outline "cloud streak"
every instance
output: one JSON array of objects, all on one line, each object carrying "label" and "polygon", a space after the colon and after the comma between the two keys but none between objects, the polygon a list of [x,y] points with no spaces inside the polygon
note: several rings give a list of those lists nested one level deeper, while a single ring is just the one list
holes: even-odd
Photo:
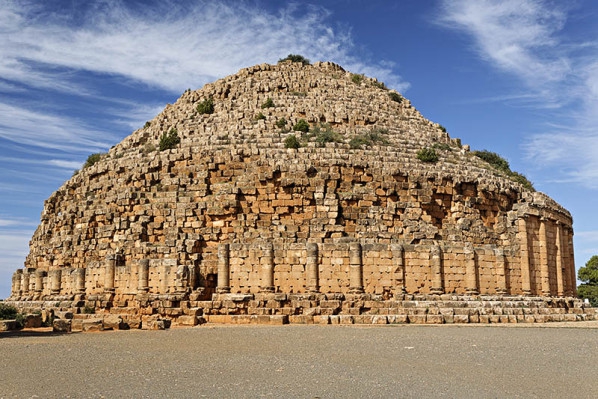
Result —
[{"label": "cloud streak", "polygon": [[15,143],[26,146],[40,147],[68,152],[77,152],[84,148],[93,148],[97,149],[109,146],[110,141],[105,139],[110,137],[106,132],[96,131],[72,118],[35,111],[22,107],[0,102],[0,123],[0,137]]},{"label": "cloud streak", "polygon": [[[290,52],[299,53],[316,60],[329,60],[356,67],[358,73],[367,70],[386,80],[388,84],[400,89],[407,86],[388,65],[378,62],[368,67],[350,54],[354,49],[349,33],[332,29],[326,22],[328,13],[325,9],[313,6],[300,7],[295,5],[280,9],[278,13],[270,13],[242,2],[193,2],[187,3],[165,2],[158,6],[136,9],[127,6],[124,1],[94,2],[85,8],[83,15],[61,15],[36,7],[13,4],[0,12],[0,20],[9,25],[5,30],[14,34],[7,35],[0,45],[4,60],[0,65],[0,72],[7,73],[8,79],[29,85],[48,87],[57,84],[55,79],[48,79],[48,71],[44,66],[82,70],[121,76],[168,90],[180,92],[189,87],[197,87],[217,78],[236,72],[240,68],[265,61],[274,62]],[[39,67],[32,72],[32,65]]]},{"label": "cloud streak", "polygon": [[595,128],[598,123],[598,63],[593,62],[598,55],[598,38],[583,38],[583,44],[571,43],[562,34],[562,30],[569,20],[572,9],[566,4],[535,0],[509,0],[498,2],[487,0],[472,1],[460,0],[446,0],[442,2],[441,13],[436,22],[443,27],[464,33],[472,39],[474,48],[479,57],[498,69],[521,80],[530,91],[528,104],[540,109],[554,109],[551,118],[561,122],[538,127],[539,132],[530,136],[523,146],[529,161],[539,167],[551,167],[550,179],[554,182],[572,182],[598,190],[598,161],[594,160],[598,148],[598,133]]}]

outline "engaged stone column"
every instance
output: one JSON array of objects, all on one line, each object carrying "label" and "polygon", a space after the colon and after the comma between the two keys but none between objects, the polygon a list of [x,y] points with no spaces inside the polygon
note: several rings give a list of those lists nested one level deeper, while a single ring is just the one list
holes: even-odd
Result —
[{"label": "engaged stone column", "polygon": [[116,258],[115,255],[107,255],[105,262],[105,273],[104,292],[109,293],[114,293],[115,277],[115,262]]},{"label": "engaged stone column", "polygon": [[394,278],[396,282],[395,291],[395,295],[401,295],[406,293],[405,273],[404,256],[404,247],[400,244],[391,244],[391,249],[394,268]]},{"label": "engaged stone column", "polygon": [[21,294],[21,287],[22,273],[22,269],[18,269],[13,273],[12,280],[12,291],[11,289],[12,294],[11,296],[15,298],[19,297]]},{"label": "engaged stone column", "polygon": [[25,296],[29,295],[30,291],[30,274],[27,269],[25,269],[22,274],[22,280],[21,285],[22,295]]},{"label": "engaged stone column", "polygon": [[318,251],[318,243],[307,243],[307,253],[306,276],[307,282],[306,287],[308,292],[315,293],[319,291],[319,274]]},{"label": "engaged stone column", "polygon": [[562,268],[563,266],[563,262],[562,255],[563,257],[562,244],[562,228],[561,224],[557,220],[556,233],[556,263],[557,285],[557,296],[561,298],[564,294],[564,287],[563,272]]},{"label": "engaged stone column", "polygon": [[141,259],[138,263],[138,282],[137,293],[147,293],[149,290],[149,259]]},{"label": "engaged stone column", "polygon": [[574,259],[573,233],[573,229],[568,227],[566,236],[567,238],[566,243],[567,247],[569,268],[571,285],[571,296],[577,296],[576,283],[576,273]]},{"label": "engaged stone column", "polygon": [[506,276],[506,264],[504,252],[503,248],[497,248],[494,250],[496,259],[496,293],[499,295],[507,295]]},{"label": "engaged stone column", "polygon": [[470,243],[467,243],[464,249],[465,259],[466,265],[466,293],[470,295],[475,295],[479,294],[477,280],[477,271],[476,262],[475,251],[473,247]]},{"label": "engaged stone column", "polygon": [[431,274],[432,285],[430,291],[431,294],[443,294],[444,292],[443,282],[442,267],[442,252],[440,246],[434,245],[431,249]]},{"label": "engaged stone column", "polygon": [[52,295],[56,295],[60,294],[61,286],[61,280],[62,274],[61,269],[56,269],[49,272],[50,280],[50,290]]},{"label": "engaged stone column", "polygon": [[45,271],[38,269],[35,272],[35,292],[39,294],[41,294],[43,290],[43,280],[45,276]]},{"label": "engaged stone column", "polygon": [[85,281],[86,269],[84,268],[78,268],[74,270],[75,276],[75,290],[77,294],[85,294]]},{"label": "engaged stone column", "polygon": [[172,265],[168,262],[170,260],[164,260],[163,258],[162,263],[162,267],[161,265],[160,269],[162,272],[160,283],[159,293],[162,294],[168,294],[169,292],[169,274],[171,270]]},{"label": "engaged stone column", "polygon": [[263,251],[264,252],[262,262],[262,281],[261,292],[275,292],[274,281],[274,251],[272,243],[268,243]]},{"label": "engaged stone column", "polygon": [[541,285],[542,295],[546,296],[550,296],[550,281],[548,259],[547,239],[546,224],[546,219],[541,217],[540,222],[539,234],[540,256],[540,265]]},{"label": "engaged stone column", "polygon": [[359,294],[364,292],[363,285],[363,275],[362,252],[362,248],[360,243],[355,243],[350,243],[349,251],[350,275],[350,285],[349,289],[350,293]]},{"label": "engaged stone column", "polygon": [[565,296],[573,296],[573,287],[577,280],[571,278],[572,276],[571,272],[569,269],[569,248],[568,244],[569,240],[567,233],[567,227],[563,225],[561,241],[563,243],[563,247],[561,251],[563,255],[563,280],[566,282],[564,287],[564,291]]},{"label": "engaged stone column", "polygon": [[218,263],[217,286],[217,293],[230,293],[230,265],[229,254],[230,248],[229,244],[224,243],[218,245]]},{"label": "engaged stone column", "polygon": [[520,263],[522,286],[522,291],[523,295],[531,295],[530,268],[529,255],[529,251],[526,216],[518,219],[518,230],[520,245]]}]

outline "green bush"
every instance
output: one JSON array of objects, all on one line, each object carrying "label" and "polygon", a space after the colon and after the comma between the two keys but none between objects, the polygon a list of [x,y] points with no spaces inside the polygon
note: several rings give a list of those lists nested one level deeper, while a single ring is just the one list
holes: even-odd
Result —
[{"label": "green bush", "polygon": [[485,161],[495,168],[502,171],[507,172],[511,172],[509,162],[498,154],[494,152],[492,152],[485,150],[480,151],[473,151],[472,154]]},{"label": "green bush", "polygon": [[95,314],[95,307],[87,305],[86,304],[82,310],[82,313],[85,314]]},{"label": "green bush", "polygon": [[16,316],[20,313],[18,311],[14,306],[2,303],[0,303],[0,320],[14,320],[18,317]]},{"label": "green bush", "polygon": [[266,118],[266,116],[262,113],[261,112],[255,116],[255,120],[265,120]]},{"label": "green bush", "polygon": [[284,129],[287,123],[286,119],[285,118],[281,118],[277,120],[276,125],[278,128],[283,129]]},{"label": "green bush", "polygon": [[532,182],[524,175],[520,173],[514,171],[510,171],[509,175],[511,179],[521,184],[526,188],[532,191],[535,191],[535,189]]},{"label": "green bush", "polygon": [[425,147],[427,148],[423,148],[417,152],[417,157],[420,161],[425,162],[434,163],[438,161],[438,156],[436,152],[433,148],[431,148]]},{"label": "green bush", "polygon": [[341,142],[342,140],[338,133],[331,131],[321,131],[323,132],[319,132],[316,136],[316,142],[319,147],[323,147],[326,143],[335,142]]},{"label": "green bush", "polygon": [[293,126],[293,130],[296,131],[300,131],[305,133],[309,132],[309,125],[304,119],[301,119]]},{"label": "green bush", "polygon": [[396,102],[400,103],[403,101],[403,97],[399,94],[396,92],[392,91],[388,93],[391,100]]},{"label": "green bush", "polygon": [[452,150],[452,147],[447,143],[435,143],[433,146],[434,149],[442,150],[447,151]]},{"label": "green bush", "polygon": [[376,87],[384,90],[388,90],[384,82],[375,81],[371,83],[373,84],[372,85]]},{"label": "green bush", "polygon": [[167,134],[166,132],[161,136],[159,144],[159,150],[161,151],[174,148],[180,143],[180,137],[178,136],[178,132],[176,128],[171,128]]},{"label": "green bush", "polygon": [[96,153],[89,155],[86,161],[83,166],[83,169],[90,167],[101,160],[101,158],[106,154],[104,153]]},{"label": "green bush", "polygon": [[286,61],[299,62],[303,64],[304,65],[310,65],[310,60],[300,55],[294,54],[290,54],[286,57],[278,60],[278,63],[284,62]]},{"label": "green bush", "polygon": [[352,74],[351,77],[352,82],[359,85],[360,84],[362,83],[364,79],[364,75],[362,74]]},{"label": "green bush", "polygon": [[585,266],[580,268],[578,271],[578,278],[582,283],[577,288],[579,297],[583,299],[588,299],[593,307],[598,307],[598,256],[594,255],[586,262]]},{"label": "green bush", "polygon": [[505,173],[514,181],[521,184],[526,188],[533,191],[535,190],[531,181],[528,180],[524,175],[517,172],[511,170],[510,167],[509,162],[498,154],[496,153],[485,150],[481,151],[473,151],[472,154],[478,157],[483,160],[489,164],[494,168]]},{"label": "green bush", "polygon": [[439,125],[440,130],[445,133],[447,132],[447,130],[443,125]]},{"label": "green bush", "polygon": [[262,109],[269,108],[271,108],[275,106],[273,100],[270,98],[268,98],[261,106]]},{"label": "green bush", "polygon": [[199,114],[212,114],[214,111],[214,103],[212,98],[205,99],[207,100],[202,101],[198,104],[196,109]]},{"label": "green bush", "polygon": [[144,128],[147,128],[151,126],[151,122],[150,121],[146,121],[144,125]]},{"label": "green bush", "polygon": [[293,134],[294,135],[289,135],[285,140],[284,142],[285,148],[292,148],[296,149],[300,147],[300,143],[296,136]]},{"label": "green bush", "polygon": [[370,146],[374,144],[388,145],[390,143],[387,137],[384,136],[388,133],[387,129],[376,128],[366,133],[360,134],[351,139],[349,143],[350,147],[355,149],[357,148],[361,148],[363,145]]}]

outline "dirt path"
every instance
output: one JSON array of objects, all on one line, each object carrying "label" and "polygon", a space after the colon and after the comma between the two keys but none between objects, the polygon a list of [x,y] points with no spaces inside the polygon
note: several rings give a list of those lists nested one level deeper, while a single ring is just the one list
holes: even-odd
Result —
[{"label": "dirt path", "polygon": [[598,345],[598,323],[592,322],[572,326],[552,324],[517,326],[337,326],[210,326],[162,331],[123,331],[61,335],[33,332],[0,334],[0,398],[29,397],[52,398],[134,398],[197,397],[220,398],[388,398],[392,397],[503,398],[598,398],[597,369]]}]

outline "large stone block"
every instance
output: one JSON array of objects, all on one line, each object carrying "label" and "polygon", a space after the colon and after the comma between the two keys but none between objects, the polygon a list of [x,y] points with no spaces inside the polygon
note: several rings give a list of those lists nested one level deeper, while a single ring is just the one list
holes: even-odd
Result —
[{"label": "large stone block", "polygon": [[53,322],[53,331],[55,332],[66,333],[70,333],[71,331],[71,320],[67,319],[55,319]]}]

